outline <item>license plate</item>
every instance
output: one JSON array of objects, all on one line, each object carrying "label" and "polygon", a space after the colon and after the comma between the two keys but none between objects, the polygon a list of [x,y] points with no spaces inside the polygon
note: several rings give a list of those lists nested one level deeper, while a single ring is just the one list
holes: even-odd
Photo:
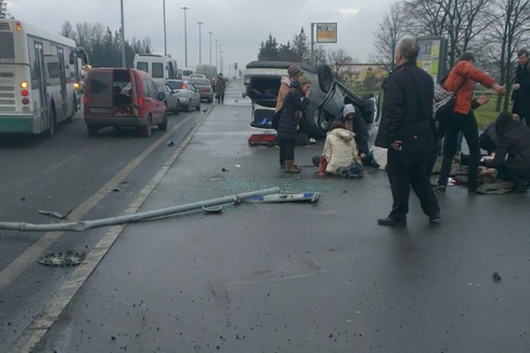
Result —
[{"label": "license plate", "polygon": [[92,113],[107,114],[110,112],[110,109],[106,108],[90,108],[90,112]]}]

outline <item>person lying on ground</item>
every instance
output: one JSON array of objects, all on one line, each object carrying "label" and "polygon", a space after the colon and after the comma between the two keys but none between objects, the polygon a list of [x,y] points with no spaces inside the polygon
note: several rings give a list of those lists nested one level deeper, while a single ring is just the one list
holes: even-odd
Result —
[{"label": "person lying on ground", "polygon": [[519,182],[521,179],[527,182],[530,181],[530,128],[521,122],[519,115],[506,112],[502,112],[497,119],[496,128],[498,141],[495,158],[486,161],[486,167],[494,167],[497,169],[499,178],[508,181],[514,181]]},{"label": "person lying on ground", "polygon": [[330,130],[327,134],[322,155],[319,160],[319,169],[317,176],[322,177],[328,175],[333,175],[337,173],[340,168],[348,168],[355,160],[360,164],[362,163],[358,153],[354,137],[354,133],[347,129],[343,123],[337,120],[331,124]]}]

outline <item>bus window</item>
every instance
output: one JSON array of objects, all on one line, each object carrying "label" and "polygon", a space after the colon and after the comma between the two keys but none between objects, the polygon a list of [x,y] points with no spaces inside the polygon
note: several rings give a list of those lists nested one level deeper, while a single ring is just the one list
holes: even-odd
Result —
[{"label": "bus window", "polygon": [[48,72],[50,79],[58,78],[61,76],[60,73],[59,63],[57,62],[48,62],[47,65]]},{"label": "bus window", "polygon": [[4,60],[5,59],[14,59],[14,47],[13,34],[11,33],[0,33],[0,43],[2,43],[2,45],[0,45],[0,61]]},{"label": "bus window", "polygon": [[139,70],[140,70],[144,71],[148,73],[149,72],[148,67],[148,63],[146,62],[137,62],[136,68]]},{"label": "bus window", "polygon": [[161,63],[152,63],[152,77],[155,78],[164,78],[164,65]]}]

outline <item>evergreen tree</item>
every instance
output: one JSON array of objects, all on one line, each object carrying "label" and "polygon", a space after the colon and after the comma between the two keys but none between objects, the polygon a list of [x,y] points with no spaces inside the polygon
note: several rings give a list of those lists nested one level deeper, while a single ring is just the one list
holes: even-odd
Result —
[{"label": "evergreen tree", "polygon": [[299,34],[294,36],[293,45],[293,50],[296,54],[298,57],[298,61],[305,62],[309,62],[309,52],[310,52],[307,40],[307,36],[306,35],[303,26]]},{"label": "evergreen tree", "polygon": [[0,18],[13,18],[7,11],[7,4],[4,0],[0,0]]},{"label": "evergreen tree", "polygon": [[288,41],[286,45],[280,44],[278,52],[278,60],[280,61],[299,62],[300,58],[296,53]]},{"label": "evergreen tree", "polygon": [[259,51],[258,56],[258,60],[263,61],[273,61],[278,60],[278,54],[279,50],[278,48],[278,44],[275,38],[272,37],[272,34],[269,34],[269,37],[265,43],[262,42]]}]

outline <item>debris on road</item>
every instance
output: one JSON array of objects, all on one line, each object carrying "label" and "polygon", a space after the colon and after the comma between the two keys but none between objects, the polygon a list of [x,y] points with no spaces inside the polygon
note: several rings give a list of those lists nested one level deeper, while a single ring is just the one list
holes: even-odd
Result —
[{"label": "debris on road", "polygon": [[72,210],[67,211],[66,214],[63,215],[57,212],[53,211],[39,210],[38,213],[41,214],[53,217],[60,219],[67,219],[67,218],[72,211]]},{"label": "debris on road", "polygon": [[498,273],[499,272],[494,272],[493,277],[493,281],[496,282],[500,282],[502,278]]},{"label": "debris on road", "polygon": [[121,192],[121,189],[118,187],[116,187],[111,190],[114,192]]},{"label": "debris on road", "polygon": [[170,147],[174,146],[174,142],[173,141],[169,141],[167,144],[168,147]]},{"label": "debris on road", "polygon": [[217,214],[222,213],[223,209],[223,207],[221,206],[213,206],[209,207],[203,206],[202,209],[207,213],[213,214]]},{"label": "debris on road", "polygon": [[259,196],[254,196],[247,201],[251,202],[266,202],[270,203],[281,202],[317,202],[319,198],[319,192],[306,192],[304,193],[281,193],[269,195]]},{"label": "debris on road", "polygon": [[222,172],[229,172],[229,170],[227,170],[227,169],[223,167],[222,170]]},{"label": "debris on road", "polygon": [[58,266],[62,267],[69,266],[76,266],[80,264],[84,259],[86,257],[86,253],[82,252],[66,251],[68,252],[48,253],[37,261],[43,265],[50,266]]}]

